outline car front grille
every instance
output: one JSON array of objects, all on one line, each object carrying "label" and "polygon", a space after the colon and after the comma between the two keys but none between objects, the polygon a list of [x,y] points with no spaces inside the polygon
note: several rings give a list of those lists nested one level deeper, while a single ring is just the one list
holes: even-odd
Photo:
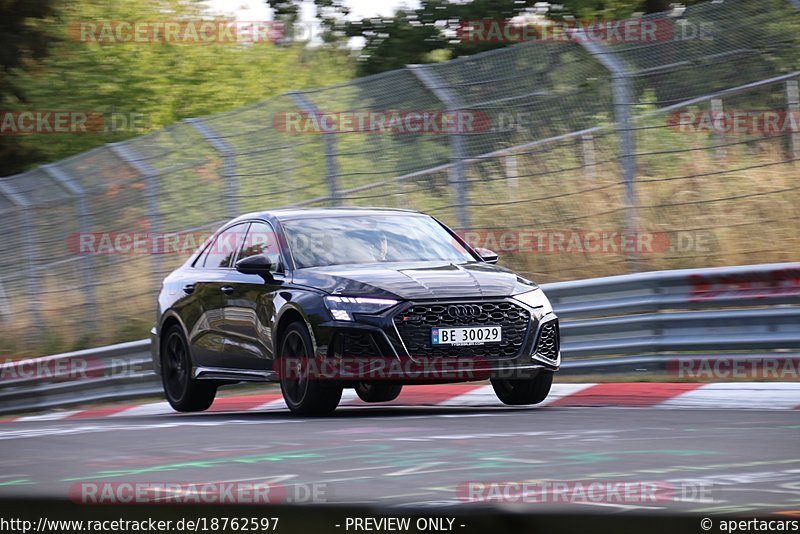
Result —
[{"label": "car front grille", "polygon": [[[411,358],[467,357],[504,358],[517,356],[522,349],[531,318],[527,309],[510,302],[498,301],[496,302],[484,302],[445,304],[415,304],[394,317],[394,324]],[[502,342],[482,345],[432,347],[431,342],[431,327],[444,327],[481,326],[483,325],[501,326],[502,330]],[[456,307],[455,313],[452,306]]]},{"label": "car front grille", "polygon": [[539,335],[536,348],[536,354],[542,357],[553,361],[557,361],[559,350],[559,339],[558,326],[556,321],[550,321],[542,326]]}]

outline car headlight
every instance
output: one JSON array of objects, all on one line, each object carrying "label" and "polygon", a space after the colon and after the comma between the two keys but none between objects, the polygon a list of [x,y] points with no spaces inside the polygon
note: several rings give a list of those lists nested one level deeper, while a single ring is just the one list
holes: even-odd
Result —
[{"label": "car headlight", "polygon": [[552,306],[549,300],[541,289],[537,289],[512,296],[513,298],[536,310],[538,317],[540,318],[552,312],[553,311]]},{"label": "car headlight", "polygon": [[353,321],[351,313],[374,314],[379,313],[397,304],[399,302],[391,299],[360,297],[326,296],[324,301],[334,319],[345,321]]}]

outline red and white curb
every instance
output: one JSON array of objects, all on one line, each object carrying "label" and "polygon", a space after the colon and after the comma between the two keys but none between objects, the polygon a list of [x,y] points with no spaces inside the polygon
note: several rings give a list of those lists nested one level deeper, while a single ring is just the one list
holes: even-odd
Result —
[{"label": "red and white curb", "polygon": [[[698,409],[749,409],[800,410],[800,382],[735,382],[731,383],[608,383],[554,384],[547,399],[537,406],[578,407],[598,407],[602,406]],[[491,386],[480,384],[429,385],[407,386],[395,401],[376,405],[380,406],[500,407],[504,405],[498,401]],[[3,419],[3,421],[48,421],[52,420],[164,415],[175,413],[166,401],[146,404],[106,407],[56,412],[37,415]],[[279,392],[256,395],[219,397],[207,412],[249,412],[282,411],[287,409]],[[360,401],[352,389],[344,390],[340,406],[349,407],[377,406]]]}]

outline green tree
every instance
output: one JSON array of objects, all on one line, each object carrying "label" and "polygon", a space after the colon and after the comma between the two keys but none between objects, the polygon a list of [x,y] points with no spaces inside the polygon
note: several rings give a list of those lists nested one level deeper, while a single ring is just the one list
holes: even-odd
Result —
[{"label": "green tree", "polygon": [[[24,87],[25,101],[13,95],[5,100],[5,108],[15,110],[82,110],[104,115],[139,119],[135,125],[120,123],[120,130],[76,135],[30,135],[14,137],[21,150],[10,154],[14,164],[1,168],[7,174],[20,171],[24,166],[56,160],[102,145],[161,128],[186,118],[202,116],[235,109],[290,90],[327,85],[353,77],[352,61],[347,51],[326,47],[311,48],[299,43],[281,46],[271,42],[194,44],[169,42],[123,43],[94,42],[80,39],[76,29],[81,22],[197,20],[208,17],[205,4],[191,0],[63,0],[54,12],[51,32],[57,39],[50,48],[50,54],[31,69],[15,71],[9,76],[15,87]],[[18,154],[36,150],[36,156],[23,160]]]},{"label": "green tree", "polygon": [[[435,62],[511,45],[511,42],[482,42],[458,39],[458,30],[463,21],[500,21],[507,20],[534,7],[538,0],[474,0],[467,2],[456,2],[449,0],[422,0],[419,9],[398,11],[391,17],[383,17],[353,21],[340,21],[338,26],[347,37],[364,37],[365,45],[359,59],[359,75],[365,75],[400,68],[406,64]],[[547,12],[548,17],[557,19],[567,15],[582,19],[598,20],[603,19],[622,19],[636,12],[650,13],[670,9],[670,0],[566,0],[558,2],[564,9]],[[688,4],[696,3],[700,0],[688,0]]]},{"label": "green tree", "polygon": [[[52,22],[55,8],[55,0],[3,0],[0,4],[0,110],[7,109],[17,103],[27,103],[26,92],[22,84],[18,83],[15,73],[32,68],[46,56],[55,39],[53,35],[47,30],[48,24]],[[0,136],[0,169],[7,174],[18,172],[26,165],[41,157],[36,148],[25,143],[17,136]]]}]

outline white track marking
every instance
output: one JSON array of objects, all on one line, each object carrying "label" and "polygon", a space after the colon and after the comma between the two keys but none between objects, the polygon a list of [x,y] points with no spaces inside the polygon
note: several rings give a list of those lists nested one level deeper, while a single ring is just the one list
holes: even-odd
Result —
[{"label": "white track marking", "polygon": [[473,390],[453,397],[440,403],[441,406],[491,406],[501,404],[497,398],[491,385],[485,385]]},{"label": "white track marking", "polygon": [[25,421],[46,421],[59,420],[64,419],[73,415],[81,412],[83,410],[72,410],[70,411],[66,411],[49,413],[40,415],[21,417],[14,421],[20,422]]},{"label": "white track marking", "polygon": [[791,409],[800,407],[800,383],[792,382],[774,383],[738,382],[706,384],[696,389],[680,394],[657,405],[660,408],[709,408],[732,409]]},{"label": "white track marking", "polygon": [[596,385],[593,383],[566,383],[564,384],[553,384],[550,393],[546,399],[540,404],[537,406],[546,406],[562,398],[571,396]]},{"label": "white track marking", "polygon": [[110,415],[109,417],[145,416],[169,414],[176,413],[169,404],[167,401],[161,401],[163,402],[150,403],[132,407]]},{"label": "white track marking", "polygon": [[[440,403],[441,406],[504,406],[498,399],[491,385],[486,385],[473,390],[453,397]],[[537,406],[544,406],[553,402],[566,396],[572,395],[595,385],[594,383],[572,384],[554,384],[551,389],[550,393],[546,400]]]},{"label": "white track marking", "polygon": [[257,406],[251,409],[250,411],[265,411],[284,410],[288,409],[287,405],[282,397]]}]

